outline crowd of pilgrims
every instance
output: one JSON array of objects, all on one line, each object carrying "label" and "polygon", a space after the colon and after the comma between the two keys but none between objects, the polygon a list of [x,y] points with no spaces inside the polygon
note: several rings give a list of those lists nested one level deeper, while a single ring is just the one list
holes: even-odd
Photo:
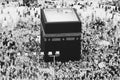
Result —
[{"label": "crowd of pilgrims", "polygon": [[[107,4],[107,2],[103,2],[96,0],[97,1],[87,0],[73,0],[67,1],[65,0],[63,4],[58,0],[46,0],[36,5],[26,6],[16,2],[7,2],[1,3],[0,8],[0,80],[55,80],[108,80],[120,80],[120,36],[119,38],[120,33],[119,32],[120,28],[119,7],[115,5],[114,6],[112,1],[111,4]],[[44,57],[39,55],[40,51],[40,28],[41,24],[40,19],[41,18],[40,11],[41,8],[75,8],[81,20],[82,24],[81,45],[82,49],[81,50],[81,54],[82,58],[78,61],[74,61],[64,62],[57,61],[54,66],[53,62],[43,62],[45,61],[41,59]]]}]

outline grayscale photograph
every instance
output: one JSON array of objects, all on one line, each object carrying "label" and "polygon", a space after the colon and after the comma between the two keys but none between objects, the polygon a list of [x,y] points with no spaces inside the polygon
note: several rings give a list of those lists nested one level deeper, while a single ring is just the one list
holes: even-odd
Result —
[{"label": "grayscale photograph", "polygon": [[0,0],[0,80],[120,80],[120,0]]}]

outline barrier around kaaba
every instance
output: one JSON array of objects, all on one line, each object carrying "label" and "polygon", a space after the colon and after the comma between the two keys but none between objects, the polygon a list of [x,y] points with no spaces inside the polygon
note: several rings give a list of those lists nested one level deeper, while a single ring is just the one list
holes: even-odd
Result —
[{"label": "barrier around kaaba", "polygon": [[66,8],[60,8],[56,9],[42,9],[41,12],[41,23],[42,21],[41,27],[42,25],[41,30],[41,51],[44,51],[45,55],[44,59],[46,60],[44,61],[50,61],[53,59],[48,56],[48,52],[52,52],[53,54],[54,55],[56,51],[60,51],[60,56],[56,58],[56,60],[61,61],[78,60],[80,59],[81,44],[80,40],[81,34],[81,22],[75,10],[76,9]]}]

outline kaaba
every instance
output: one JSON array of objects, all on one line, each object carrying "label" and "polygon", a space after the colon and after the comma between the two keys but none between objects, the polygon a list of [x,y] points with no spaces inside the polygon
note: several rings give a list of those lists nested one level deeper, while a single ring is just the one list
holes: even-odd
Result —
[{"label": "kaaba", "polygon": [[51,51],[54,55],[56,51],[59,51],[60,52],[60,56],[56,58],[56,60],[61,61],[78,60],[80,59],[81,49],[81,40],[80,42],[81,34],[81,22],[79,17],[75,9],[71,8],[57,8],[55,9],[41,9],[41,24],[42,22],[41,27],[42,25],[41,30],[41,51],[44,51],[45,55],[44,59],[46,60],[44,61],[50,61],[53,59],[48,56],[48,52]]}]

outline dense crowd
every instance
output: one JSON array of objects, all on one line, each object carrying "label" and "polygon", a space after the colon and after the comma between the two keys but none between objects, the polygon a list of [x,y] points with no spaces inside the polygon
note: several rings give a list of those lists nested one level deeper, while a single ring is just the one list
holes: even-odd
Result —
[{"label": "dense crowd", "polygon": [[[111,4],[107,4],[107,2],[103,2],[100,0],[95,0],[97,1],[91,0],[64,0],[64,3],[59,0],[45,0],[36,5],[32,5],[28,7],[21,4],[17,2],[7,2],[1,3],[0,8],[0,80],[55,80],[108,80],[120,80],[120,45],[119,47],[120,41],[119,33],[120,27],[119,29],[120,24],[119,11],[119,6],[114,5],[113,1]],[[40,23],[41,25],[40,18],[41,18],[40,11],[41,8],[62,8],[60,7],[67,8],[75,8],[82,22],[82,40],[81,44],[82,50],[82,55],[81,53],[82,58],[78,61],[71,61],[63,63],[61,62],[56,62],[55,66],[54,63],[50,62],[47,63],[41,60],[41,61],[38,59],[43,58],[39,55],[40,51]]]}]

